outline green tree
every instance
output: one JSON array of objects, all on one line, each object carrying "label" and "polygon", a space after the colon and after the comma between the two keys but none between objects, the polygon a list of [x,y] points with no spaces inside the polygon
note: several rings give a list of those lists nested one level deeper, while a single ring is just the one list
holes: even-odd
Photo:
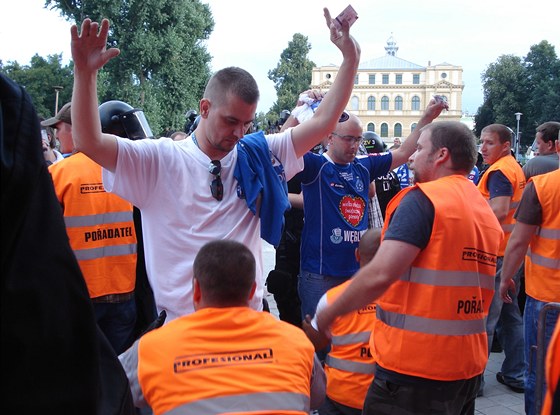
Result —
[{"label": "green tree", "polygon": [[482,76],[484,92],[484,102],[475,115],[475,134],[480,135],[481,130],[487,125],[494,123],[499,123],[507,125],[515,129],[516,125],[515,113],[520,111],[523,115],[520,120],[521,145],[530,145],[534,138],[536,127],[546,121],[560,121],[560,61],[557,56],[554,47],[548,41],[544,40],[538,44],[531,47],[527,56],[522,59],[512,55],[501,55],[495,63],[490,64]]},{"label": "green tree", "polygon": [[534,136],[534,128],[546,121],[560,121],[560,61],[557,56],[554,47],[548,41],[544,40],[538,44],[531,47],[529,53],[524,59],[527,75],[528,90],[530,93],[527,107],[525,111],[528,122],[529,130],[527,135]]},{"label": "green tree", "polygon": [[201,41],[207,39],[215,26],[208,5],[196,0],[98,0],[91,2],[56,0],[46,0],[45,5],[58,10],[65,17],[79,25],[86,15],[96,21],[107,18],[111,24],[107,47],[120,47],[121,54],[107,64],[100,75],[99,98],[100,102],[112,99],[122,100],[144,110],[154,133],[158,135],[167,129],[182,129],[185,122],[184,113],[191,108],[197,108],[205,86],[210,76],[209,62],[211,58]]},{"label": "green tree", "polygon": [[[522,62],[522,59],[513,55],[501,55],[495,63],[490,64],[482,76],[485,102],[487,102],[487,106],[493,115],[493,123],[498,123],[510,126],[515,126],[516,122],[514,113],[519,112],[523,112],[522,109],[526,107],[527,97],[526,88],[526,72]],[[477,129],[485,127],[475,118],[477,125]]]},{"label": "green tree", "polygon": [[46,59],[36,54],[31,59],[29,65],[22,65],[14,61],[10,61],[4,66],[0,61],[0,71],[19,84],[25,87],[33,102],[38,115],[44,118],[48,118],[54,115],[56,97],[55,86],[63,88],[59,91],[58,104],[59,109],[65,103],[71,100],[72,88],[73,82],[71,66],[62,66],[62,54],[49,55]]},{"label": "green tree", "polygon": [[270,119],[273,123],[277,120],[280,112],[286,109],[291,110],[297,101],[299,94],[308,88],[311,82],[312,70],[315,64],[307,57],[311,47],[307,37],[296,32],[286,48],[282,53],[278,64],[275,69],[268,71],[268,78],[274,82],[278,98],[269,112]]}]

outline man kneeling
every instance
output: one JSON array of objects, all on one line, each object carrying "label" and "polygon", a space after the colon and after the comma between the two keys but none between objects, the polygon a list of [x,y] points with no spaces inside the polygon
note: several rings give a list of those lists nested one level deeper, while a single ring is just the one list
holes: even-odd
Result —
[{"label": "man kneeling", "polygon": [[307,414],[321,404],[325,395],[325,376],[320,364],[314,356],[314,348],[301,329],[277,319],[269,313],[252,310],[248,305],[256,289],[255,274],[255,260],[250,250],[242,244],[234,241],[221,240],[210,242],[203,246],[195,258],[193,286],[195,313],[184,316],[144,335],[126,352],[119,356],[130,381],[134,402],[137,407],[151,406],[155,414],[164,414],[174,410],[183,413],[246,413]]}]

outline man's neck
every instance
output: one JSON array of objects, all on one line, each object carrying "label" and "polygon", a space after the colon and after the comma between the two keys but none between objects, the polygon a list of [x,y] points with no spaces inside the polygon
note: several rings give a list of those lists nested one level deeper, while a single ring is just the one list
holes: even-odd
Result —
[{"label": "man's neck", "polygon": [[343,161],[341,161],[339,160],[332,156],[334,155],[328,151],[322,154],[327,158],[327,159],[333,163],[341,165],[348,165],[351,164]]}]

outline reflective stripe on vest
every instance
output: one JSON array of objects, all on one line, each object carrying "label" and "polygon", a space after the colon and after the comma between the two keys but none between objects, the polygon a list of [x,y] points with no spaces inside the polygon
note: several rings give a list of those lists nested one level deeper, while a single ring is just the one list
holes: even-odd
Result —
[{"label": "reflective stripe on vest", "polygon": [[550,239],[560,240],[560,229],[551,229],[539,228],[538,232],[537,230],[537,235],[543,238]]},{"label": "reflective stripe on vest", "polygon": [[405,281],[436,286],[459,287],[480,287],[486,289],[493,290],[495,286],[494,275],[486,275],[467,271],[431,270],[415,267],[411,267],[408,271],[400,277],[400,281]]},{"label": "reflective stripe on vest", "polygon": [[125,211],[123,212],[112,212],[100,214],[87,215],[81,216],[65,216],[64,219],[67,228],[92,226],[115,223],[124,222],[129,222],[133,220],[133,216],[132,211]]},{"label": "reflective stripe on vest", "polygon": [[409,331],[435,335],[456,336],[478,334],[485,332],[486,319],[484,318],[469,320],[445,320],[428,318],[391,312],[382,309],[378,303],[377,308],[377,319],[389,326],[392,327]]},{"label": "reflective stripe on vest", "polygon": [[354,333],[344,335],[332,336],[331,343],[336,346],[340,346],[361,343],[367,343],[371,335],[370,331],[366,332]]},{"label": "reflective stripe on vest", "polygon": [[127,244],[123,245],[109,246],[96,248],[75,250],[74,252],[77,259],[81,261],[82,260],[88,260],[95,259],[112,256],[117,256],[133,254],[137,253],[137,244]]},{"label": "reflective stripe on vest", "polygon": [[309,398],[301,394],[286,392],[263,392],[257,393],[219,397],[201,400],[179,406],[165,413],[167,415],[186,415],[193,414],[216,415],[224,413],[241,413],[257,411],[274,411],[275,413],[279,411],[300,411],[308,413],[310,409],[309,404]]},{"label": "reflective stripe on vest", "polygon": [[358,362],[340,359],[327,355],[325,360],[325,364],[333,368],[346,371],[348,372],[364,374],[373,375],[375,371],[375,365],[373,364],[362,363]]},{"label": "reflective stripe on vest", "polygon": [[537,254],[531,251],[529,247],[527,254],[531,260],[533,264],[539,265],[547,268],[556,269],[556,270],[560,269],[560,258],[552,259],[554,258],[548,258]]}]

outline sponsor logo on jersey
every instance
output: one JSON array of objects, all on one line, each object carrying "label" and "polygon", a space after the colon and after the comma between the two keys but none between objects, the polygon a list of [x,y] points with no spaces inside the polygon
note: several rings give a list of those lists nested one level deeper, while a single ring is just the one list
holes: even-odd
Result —
[{"label": "sponsor logo on jersey", "polygon": [[341,198],[339,205],[339,211],[341,215],[345,220],[349,224],[355,228],[361,221],[364,215],[366,204],[364,200],[358,196],[354,196],[346,195]]}]

